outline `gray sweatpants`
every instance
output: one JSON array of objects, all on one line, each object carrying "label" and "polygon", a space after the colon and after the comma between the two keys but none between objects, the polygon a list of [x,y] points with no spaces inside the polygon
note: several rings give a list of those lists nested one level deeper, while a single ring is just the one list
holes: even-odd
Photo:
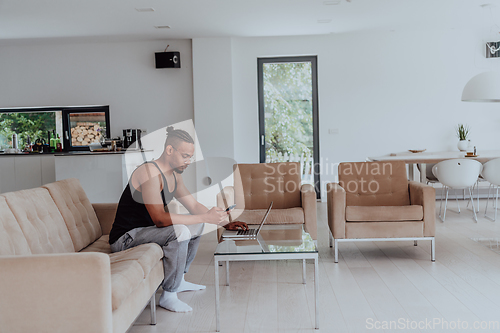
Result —
[{"label": "gray sweatpants", "polygon": [[199,245],[200,237],[203,231],[204,224],[197,224],[195,225],[173,225],[161,228],[154,226],[148,227],[136,228],[126,233],[111,245],[112,252],[119,252],[142,244],[151,243],[156,243],[162,247],[164,254],[163,260],[164,272],[164,279],[162,285],[163,290],[170,292],[175,292],[179,287],[184,273],[187,273],[190,265],[194,259]]}]

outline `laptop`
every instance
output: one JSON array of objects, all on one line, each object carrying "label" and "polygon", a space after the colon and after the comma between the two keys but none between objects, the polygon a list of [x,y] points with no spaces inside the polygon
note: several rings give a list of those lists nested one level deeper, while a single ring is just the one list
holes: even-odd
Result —
[{"label": "laptop", "polygon": [[236,240],[252,240],[257,239],[257,237],[265,222],[271,210],[273,203],[274,202],[271,202],[258,228],[250,228],[247,230],[240,230],[236,231],[228,230],[224,230],[222,237],[223,239]]}]

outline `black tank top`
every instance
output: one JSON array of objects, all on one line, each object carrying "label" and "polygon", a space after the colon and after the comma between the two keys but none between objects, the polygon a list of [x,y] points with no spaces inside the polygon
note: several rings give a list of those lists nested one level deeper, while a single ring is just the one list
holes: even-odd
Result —
[{"label": "black tank top", "polygon": [[[118,240],[122,235],[131,230],[140,227],[147,227],[155,225],[152,220],[147,210],[142,197],[142,192],[137,190],[130,185],[132,181],[129,181],[120,198],[115,218],[109,237],[109,243],[112,244]],[[165,207],[173,199],[177,186],[177,181],[174,174],[175,185],[172,192],[168,192],[168,184],[166,178],[156,163],[154,161],[145,163],[152,163],[159,169],[163,182],[163,189],[161,193],[162,200]],[[132,174],[130,179],[132,179],[133,174]]]}]

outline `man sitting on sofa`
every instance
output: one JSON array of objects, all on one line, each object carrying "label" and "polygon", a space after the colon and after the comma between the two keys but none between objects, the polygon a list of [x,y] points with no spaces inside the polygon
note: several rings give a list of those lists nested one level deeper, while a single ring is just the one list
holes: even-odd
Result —
[{"label": "man sitting on sofa", "polygon": [[[206,289],[205,286],[195,284],[185,281],[184,276],[195,257],[199,242],[199,238],[203,230],[203,223],[222,225],[227,229],[247,228],[246,223],[236,222],[228,223],[228,212],[216,207],[209,209],[195,200],[186,187],[181,175],[191,162],[195,150],[193,138],[184,130],[168,127],[163,153],[157,160],[145,163],[138,167],[132,174],[128,184],[121,196],[109,239],[112,252],[122,251],[146,243],[158,243],[163,249],[164,280],[162,284],[163,292],[159,301],[161,307],[174,312],[187,312],[192,311],[191,307],[177,298],[178,292]],[[192,215],[172,214],[168,212],[167,205],[175,196]]]}]

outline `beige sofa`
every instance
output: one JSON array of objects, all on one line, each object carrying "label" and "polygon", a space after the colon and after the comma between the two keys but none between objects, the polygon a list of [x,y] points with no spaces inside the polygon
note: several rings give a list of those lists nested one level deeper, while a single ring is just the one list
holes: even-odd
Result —
[{"label": "beige sofa", "polygon": [[152,324],[155,320],[155,293],[163,279],[162,248],[155,244],[146,244],[125,251],[112,254],[108,242],[108,235],[115,213],[117,204],[107,204],[91,205],[77,179],[67,179],[38,188],[8,193],[0,195],[0,331],[12,333],[19,332],[48,332],[52,333],[83,332],[95,333],[104,332],[126,332],[150,301]]},{"label": "beige sofa", "polygon": [[[241,221],[250,224],[259,224],[263,217],[271,201],[273,201],[273,207],[267,219],[265,224],[303,224],[305,229],[316,242],[317,238],[316,194],[313,186],[309,184],[301,184],[300,162],[283,162],[277,163],[235,164],[234,179],[234,186],[227,186],[217,196],[217,207],[224,208],[237,204],[230,216],[232,221]],[[223,229],[218,227],[219,240]]]},{"label": "beige sofa", "polygon": [[339,183],[327,183],[327,197],[328,223],[330,230],[330,248],[335,242],[335,262],[338,262],[338,243],[348,241],[389,241],[414,240],[416,245],[418,240],[431,240],[431,260],[435,262],[435,191],[433,187],[420,183],[407,180],[405,163],[401,162],[350,162],[339,164]]}]

